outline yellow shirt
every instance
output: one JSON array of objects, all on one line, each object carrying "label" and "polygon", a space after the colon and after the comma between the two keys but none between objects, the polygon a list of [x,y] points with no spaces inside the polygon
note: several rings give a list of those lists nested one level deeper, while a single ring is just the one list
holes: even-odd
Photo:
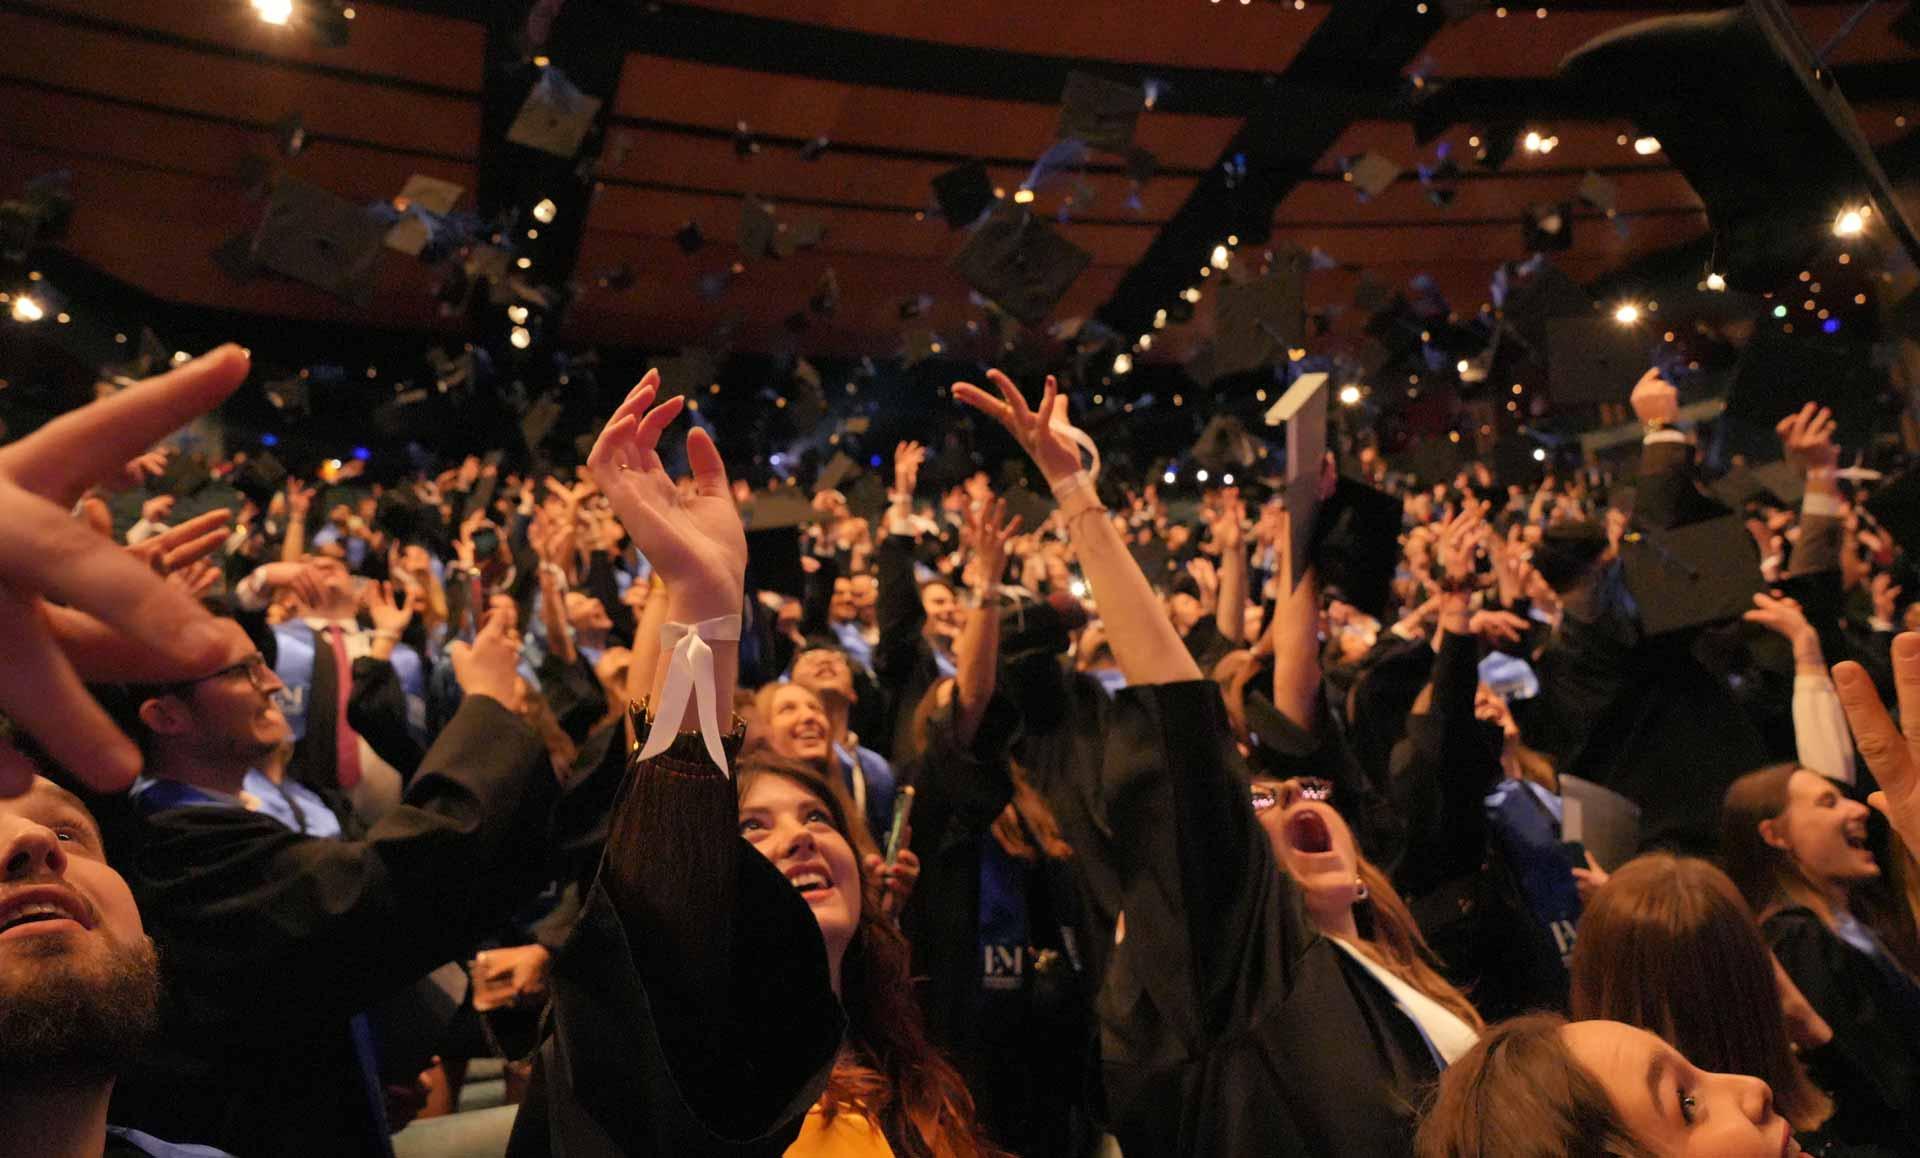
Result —
[{"label": "yellow shirt", "polygon": [[794,1144],[785,1153],[785,1158],[893,1158],[893,1152],[880,1130],[861,1114],[843,1109],[828,1122],[820,1105],[816,1105],[807,1114],[802,1130]]}]

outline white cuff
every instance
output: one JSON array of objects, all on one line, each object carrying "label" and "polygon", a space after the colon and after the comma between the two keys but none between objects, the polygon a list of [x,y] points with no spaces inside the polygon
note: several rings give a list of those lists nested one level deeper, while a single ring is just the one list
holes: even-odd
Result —
[{"label": "white cuff", "polygon": [[1668,444],[1685,444],[1688,440],[1686,432],[1674,427],[1666,427],[1661,429],[1648,432],[1643,440],[1643,445]]},{"label": "white cuff", "polygon": [[664,752],[674,740],[690,696],[696,701],[702,735],[709,755],[721,772],[731,775],[724,752],[713,680],[713,653],[708,641],[739,641],[742,621],[738,614],[713,618],[696,624],[668,623],[661,627],[661,648],[669,653],[667,675],[659,702],[655,707],[654,722],[639,758],[648,760]]},{"label": "white cuff", "polygon": [[1809,491],[1803,495],[1801,510],[1802,516],[1840,517],[1843,512],[1842,505],[1837,495],[1831,493]]}]

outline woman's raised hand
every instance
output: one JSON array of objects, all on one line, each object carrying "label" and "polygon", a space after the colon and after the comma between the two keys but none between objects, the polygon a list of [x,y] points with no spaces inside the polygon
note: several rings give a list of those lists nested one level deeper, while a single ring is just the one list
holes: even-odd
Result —
[{"label": "woman's raised hand", "polygon": [[998,397],[970,383],[955,382],[952,389],[955,399],[993,418],[1009,432],[1040,468],[1050,485],[1056,485],[1080,471],[1082,465],[1079,448],[1059,430],[1066,424],[1067,397],[1058,391],[1056,379],[1048,375],[1039,407],[1030,407],[1016,385],[1001,371],[994,369],[987,372],[988,379],[999,391]]},{"label": "woman's raised hand", "polygon": [[659,386],[659,372],[650,370],[608,421],[587,460],[595,483],[608,497],[624,528],[667,586],[675,621],[691,622],[740,613],[743,603],[747,548],[745,534],[720,455],[710,436],[698,427],[687,434],[686,447],[693,485],[683,489],[669,476],[656,449],[659,437],[685,407],[683,396],[654,405]]}]

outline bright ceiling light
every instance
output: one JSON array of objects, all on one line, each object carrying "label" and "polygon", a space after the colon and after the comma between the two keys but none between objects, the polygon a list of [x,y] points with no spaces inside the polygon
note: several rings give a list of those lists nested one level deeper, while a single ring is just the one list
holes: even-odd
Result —
[{"label": "bright ceiling light", "polygon": [[1640,319],[1641,313],[1640,309],[1637,305],[1630,303],[1624,303],[1616,308],[1613,315],[1615,321],[1623,325],[1632,325]]}]

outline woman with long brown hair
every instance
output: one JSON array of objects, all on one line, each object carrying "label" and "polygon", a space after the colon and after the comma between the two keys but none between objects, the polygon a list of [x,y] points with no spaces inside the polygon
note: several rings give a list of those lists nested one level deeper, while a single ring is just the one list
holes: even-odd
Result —
[{"label": "woman with long brown hair", "polygon": [[927,1038],[911,986],[909,945],[892,918],[883,915],[879,878],[858,865],[876,854],[862,825],[852,823],[843,793],[810,765],[764,754],[747,759],[736,776],[741,834],[791,880],[816,917],[826,946],[830,971],[849,1027],[824,1093],[811,1111],[788,1157],[925,1156],[932,1158],[988,1158],[1001,1153],[982,1138],[976,1125],[973,1100],[963,1080]]},{"label": "woman with long brown hair", "polygon": [[[1577,1020],[1604,1019],[1634,1025],[1660,1036],[1695,1063],[1715,1071],[1752,1075],[1768,1083],[1776,1108],[1803,1137],[1821,1129],[1834,1113],[1834,1102],[1809,1079],[1794,1049],[1818,1050],[1832,1040],[1832,1033],[1772,959],[1749,907],[1727,875],[1707,861],[1657,852],[1630,861],[1593,895],[1582,918],[1572,964],[1572,1014]],[[1829,1137],[1858,1140],[1860,1131],[1835,1121]]]},{"label": "woman with long brown hair", "polygon": [[[1722,808],[1722,855],[1728,873],[1757,914],[1766,939],[1785,970],[1835,1034],[1816,1076],[1852,1118],[1874,1127],[1873,1140],[1892,1146],[1907,1146],[1920,1136],[1920,982],[1905,970],[1876,933],[1854,913],[1854,891],[1880,877],[1881,869],[1868,845],[1868,810],[1823,776],[1793,765],[1781,765],[1746,774],[1728,788]],[[1872,759],[1876,750],[1862,739],[1862,750]]]},{"label": "woman with long brown hair", "polygon": [[684,404],[677,398],[650,410],[659,380],[652,371],[610,420],[588,461],[596,479],[664,584],[669,609],[658,642],[640,639],[634,666],[652,671],[654,648],[671,643],[647,702],[659,715],[636,724],[627,780],[610,818],[605,858],[583,911],[553,967],[553,1016],[509,1150],[512,1155],[774,1158],[781,1156],[968,1158],[998,1154],[976,1136],[966,1089],[926,1043],[909,993],[906,943],[879,913],[879,873],[863,873],[856,848],[862,839],[835,790],[806,767],[749,766],[732,782],[745,725],[720,733],[716,711],[731,702],[737,679],[747,542],[720,457],[709,436],[696,429],[686,440],[693,485],[676,487],[653,447]]}]

